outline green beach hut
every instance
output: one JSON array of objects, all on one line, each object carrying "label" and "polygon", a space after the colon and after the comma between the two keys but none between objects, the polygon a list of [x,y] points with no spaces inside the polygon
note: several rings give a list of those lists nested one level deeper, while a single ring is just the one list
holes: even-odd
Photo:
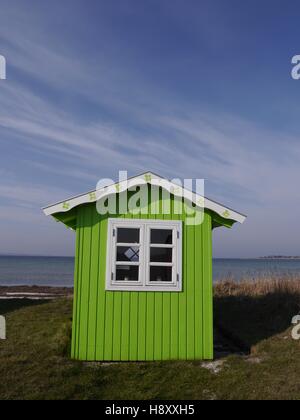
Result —
[{"label": "green beach hut", "polygon": [[220,226],[231,227],[235,222],[244,223],[245,216],[152,173],[148,173],[107,186],[44,208],[44,213],[76,231],[76,246],[72,343],[72,358],[87,361],[136,361],[213,359],[213,295],[212,272],[212,230]]}]

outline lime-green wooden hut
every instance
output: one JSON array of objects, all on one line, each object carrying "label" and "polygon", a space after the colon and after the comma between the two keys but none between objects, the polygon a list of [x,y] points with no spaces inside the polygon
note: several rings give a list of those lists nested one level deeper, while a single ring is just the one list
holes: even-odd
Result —
[{"label": "lime-green wooden hut", "polygon": [[[44,212],[76,231],[76,245],[72,353],[72,358],[89,361],[140,361],[213,359],[213,296],[212,273],[212,229],[222,226],[231,227],[235,222],[244,223],[245,216],[167,181],[152,173],[147,173],[126,181],[79,196],[45,208]],[[128,204],[135,194],[128,190],[138,186],[147,189],[148,203],[124,210],[124,201]],[[110,199],[115,203],[115,212],[109,214],[99,211],[98,204],[102,202],[103,209]],[[189,211],[177,211],[185,201],[184,210],[190,207]],[[191,214],[195,214],[197,222],[193,223]]]}]

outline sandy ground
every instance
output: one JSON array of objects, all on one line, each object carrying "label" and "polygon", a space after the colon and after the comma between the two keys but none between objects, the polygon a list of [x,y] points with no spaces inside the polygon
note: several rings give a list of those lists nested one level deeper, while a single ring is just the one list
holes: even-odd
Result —
[{"label": "sandy ground", "polygon": [[73,295],[73,288],[58,287],[36,286],[0,286],[0,299],[23,299],[42,300],[46,300],[53,299],[61,297],[68,297]]}]

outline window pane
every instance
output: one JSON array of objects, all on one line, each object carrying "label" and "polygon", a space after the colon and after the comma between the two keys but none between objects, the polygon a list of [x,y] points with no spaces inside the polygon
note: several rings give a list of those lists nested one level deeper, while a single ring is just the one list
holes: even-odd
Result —
[{"label": "window pane", "polygon": [[155,229],[151,229],[151,244],[172,244],[173,242],[173,231],[171,230]]},{"label": "window pane", "polygon": [[152,267],[154,266],[150,267],[150,282],[172,282],[172,267]]},{"label": "window pane", "polygon": [[121,246],[117,247],[117,261],[122,261],[139,262],[139,247],[119,247]]},{"label": "window pane", "polygon": [[139,266],[117,266],[116,269],[116,281],[138,281],[139,279]]},{"label": "window pane", "polygon": [[161,262],[170,263],[172,262],[172,258],[173,250],[172,248],[151,248],[150,253],[150,262]]},{"label": "window pane", "polygon": [[139,243],[140,241],[140,229],[132,228],[118,228],[117,231],[117,242],[120,243]]}]

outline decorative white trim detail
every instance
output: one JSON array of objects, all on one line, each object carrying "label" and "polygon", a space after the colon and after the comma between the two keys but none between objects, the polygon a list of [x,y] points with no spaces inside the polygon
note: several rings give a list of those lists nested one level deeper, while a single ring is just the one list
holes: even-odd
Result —
[{"label": "decorative white trim detail", "polygon": [[96,202],[113,194],[120,193],[132,188],[143,185],[148,184],[161,187],[165,189],[171,194],[175,196],[184,198],[188,200],[196,206],[200,208],[205,208],[213,211],[222,217],[242,224],[245,220],[246,216],[220,204],[186,189],[161,177],[150,172],[149,172],[109,186],[99,190],[95,190],[79,196],[71,198],[44,208],[43,209],[46,216],[52,215],[59,213],[67,212],[80,205]]},{"label": "decorative white trim detail", "polygon": [[[143,291],[178,292],[182,291],[182,221],[164,220],[136,219],[129,219],[113,218],[108,220],[107,241],[106,272],[106,291]],[[116,260],[117,235],[113,233],[119,227],[137,228],[140,229],[140,244],[135,245],[140,247],[140,254],[139,263],[126,263],[126,265],[139,265],[139,281],[115,282],[115,266],[120,264]],[[151,284],[149,280],[150,256],[150,229],[168,229],[173,230],[173,236],[174,242],[171,246],[174,251],[172,263],[155,263],[154,266],[172,266],[172,283],[159,283]],[[162,249],[166,246],[161,245]]]}]

